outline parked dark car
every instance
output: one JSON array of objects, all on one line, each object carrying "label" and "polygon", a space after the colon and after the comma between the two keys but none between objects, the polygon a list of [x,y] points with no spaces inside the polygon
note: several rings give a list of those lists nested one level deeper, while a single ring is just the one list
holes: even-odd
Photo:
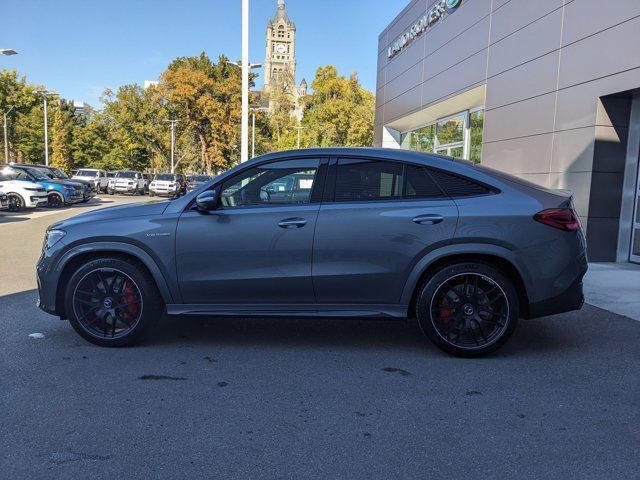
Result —
[{"label": "parked dark car", "polygon": [[83,186],[77,183],[53,178],[36,168],[21,164],[10,164],[8,165],[0,165],[4,173],[13,179],[32,182],[44,187],[47,193],[48,205],[54,208],[58,208],[83,201]]},{"label": "parked dark car", "polygon": [[83,197],[82,202],[85,203],[95,196],[97,192],[96,186],[93,182],[81,179],[71,179],[60,169],[48,166],[40,165],[31,165],[32,167],[37,169],[52,179],[61,180],[75,183],[82,187]]},{"label": "parked dark car", "polygon": [[192,175],[187,177],[187,191],[190,192],[200,187],[211,180],[213,177],[206,175]]},{"label": "parked dark car", "polygon": [[582,279],[587,269],[584,234],[573,207],[571,192],[545,189],[512,176],[447,157],[397,150],[371,149],[313,149],[265,155],[242,164],[210,181],[202,191],[169,201],[116,207],[91,212],[49,226],[37,269],[40,309],[68,320],[82,337],[101,346],[118,346],[137,341],[165,310],[169,315],[201,315],[247,317],[322,317],[402,319],[415,317],[424,333],[441,349],[459,356],[476,356],[495,350],[512,335],[519,318],[538,317],[579,309],[583,304]]}]

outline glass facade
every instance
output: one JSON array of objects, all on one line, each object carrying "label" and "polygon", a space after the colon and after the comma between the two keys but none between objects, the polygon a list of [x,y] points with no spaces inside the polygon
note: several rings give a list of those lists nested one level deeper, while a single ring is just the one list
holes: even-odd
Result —
[{"label": "glass facade", "polygon": [[406,149],[425,152],[437,153],[463,159],[471,160],[476,163],[481,163],[484,109],[463,112],[452,116],[443,118],[420,128],[404,133],[401,138],[401,148]]}]

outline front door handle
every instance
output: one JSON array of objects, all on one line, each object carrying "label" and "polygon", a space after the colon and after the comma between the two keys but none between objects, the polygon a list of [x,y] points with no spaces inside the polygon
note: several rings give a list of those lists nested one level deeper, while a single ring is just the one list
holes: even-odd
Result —
[{"label": "front door handle", "polygon": [[278,226],[286,229],[301,228],[305,226],[307,222],[306,219],[302,218],[286,218],[288,219],[284,219],[278,223]]},{"label": "front door handle", "polygon": [[424,215],[420,215],[412,219],[413,222],[422,225],[434,225],[440,223],[445,220],[442,215],[434,214],[426,214]]}]

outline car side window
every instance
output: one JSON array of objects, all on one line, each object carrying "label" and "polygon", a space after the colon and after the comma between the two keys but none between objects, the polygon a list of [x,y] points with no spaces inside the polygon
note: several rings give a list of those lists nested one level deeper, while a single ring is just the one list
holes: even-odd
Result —
[{"label": "car side window", "polygon": [[452,198],[458,198],[480,196],[489,195],[495,193],[495,191],[488,187],[470,179],[453,173],[434,169],[429,169],[432,176],[442,189]]},{"label": "car side window", "polygon": [[301,159],[276,162],[257,166],[240,173],[223,183],[221,187],[220,201],[223,208],[296,204],[307,204],[311,202],[311,196],[319,166],[319,159]]},{"label": "car side window", "polygon": [[375,160],[349,159],[340,159],[336,168],[335,201],[341,202],[348,201],[376,200],[401,198],[403,185],[403,165],[400,163]]},{"label": "car side window", "polygon": [[445,198],[447,197],[442,190],[436,183],[432,177],[427,171],[425,167],[407,164],[405,167],[405,180],[404,197],[409,199],[414,198]]}]

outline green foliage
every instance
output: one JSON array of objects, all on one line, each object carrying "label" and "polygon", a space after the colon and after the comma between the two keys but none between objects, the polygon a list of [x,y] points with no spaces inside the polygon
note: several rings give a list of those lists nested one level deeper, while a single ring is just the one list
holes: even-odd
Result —
[{"label": "green foliage", "polygon": [[51,166],[58,168],[68,173],[71,171],[71,145],[74,127],[73,112],[73,107],[65,102],[61,100],[55,110],[52,131],[52,147]]},{"label": "green foliage", "polygon": [[375,98],[372,94],[360,86],[357,76],[354,72],[348,79],[343,76],[339,76],[337,70],[334,66],[327,66],[318,68],[312,86],[314,93],[304,99],[305,109],[301,124],[306,127],[303,135],[304,139],[304,146],[328,147],[333,146],[358,147],[373,145],[373,128],[375,109]]},{"label": "green foliage", "polygon": [[[101,111],[90,110],[84,115],[76,115],[71,103],[50,101],[48,109],[51,156],[51,164],[68,171],[73,168],[94,167],[110,170],[129,169],[148,171],[169,171],[171,151],[170,119],[178,119],[175,128],[175,161],[178,171],[216,173],[234,166],[240,157],[241,69],[221,55],[215,63],[202,52],[199,56],[176,58],[160,77],[159,85],[145,89],[138,85],[123,85],[115,91],[106,90],[101,100],[104,105]],[[256,156],[276,149],[297,148],[298,134],[295,126],[303,126],[301,133],[301,146],[369,146],[373,141],[374,98],[372,94],[362,88],[355,74],[348,78],[339,76],[334,66],[319,68],[311,87],[316,91],[304,99],[304,113],[301,123],[293,116],[295,80],[285,78],[268,93],[273,106],[272,111],[255,111]],[[11,161],[44,162],[44,121],[42,97],[34,92],[44,87],[30,85],[16,71],[0,71],[0,108],[3,112],[12,106],[17,105],[9,116],[8,129]],[[260,103],[257,93],[252,93],[251,104]],[[252,85],[256,75],[251,74]]]}]

